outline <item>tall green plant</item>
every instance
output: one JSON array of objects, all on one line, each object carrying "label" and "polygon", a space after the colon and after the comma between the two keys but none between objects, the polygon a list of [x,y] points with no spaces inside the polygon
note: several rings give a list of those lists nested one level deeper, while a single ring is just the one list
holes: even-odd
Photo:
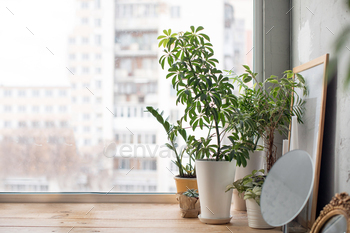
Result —
[{"label": "tall green plant", "polygon": [[[243,89],[239,102],[240,110],[249,115],[248,117],[254,122],[256,131],[253,132],[256,139],[263,138],[264,140],[264,146],[267,152],[267,171],[269,171],[276,160],[276,150],[277,148],[274,141],[276,131],[284,135],[289,129],[288,127],[291,121],[291,117],[295,115],[297,116],[299,122],[302,123],[301,117],[302,117],[305,102],[294,89],[299,88],[303,90],[303,95],[307,94],[304,78],[299,73],[294,74],[292,71],[288,70],[283,73],[283,77],[279,78],[273,75],[261,82],[256,79],[257,73],[252,72],[248,66],[244,66],[246,72],[237,77],[233,77],[233,81],[238,82],[240,89]],[[255,82],[252,88],[248,87],[247,83],[254,79]]]},{"label": "tall green plant", "polygon": [[[164,70],[166,62],[169,66],[166,78],[171,78],[173,87],[177,92],[177,97],[176,104],[181,104],[185,105],[184,116],[180,119],[181,125],[183,121],[188,122],[194,131],[199,128],[208,130],[208,136],[199,140],[201,147],[197,152],[208,158],[213,157],[217,160],[229,160],[236,159],[238,165],[246,166],[246,160],[249,159],[249,150],[252,150],[253,142],[247,139],[241,139],[238,131],[229,131],[235,128],[231,126],[240,123],[231,119],[238,117],[236,110],[238,106],[237,98],[233,93],[234,88],[228,77],[224,76],[221,70],[216,68],[218,60],[214,58],[214,51],[208,35],[201,33],[203,27],[196,28],[192,26],[190,31],[178,33],[172,33],[171,30],[164,30],[164,35],[159,36],[159,46],[164,48],[164,53],[160,58],[159,62]],[[224,146],[222,141],[227,133],[230,144]]]}]

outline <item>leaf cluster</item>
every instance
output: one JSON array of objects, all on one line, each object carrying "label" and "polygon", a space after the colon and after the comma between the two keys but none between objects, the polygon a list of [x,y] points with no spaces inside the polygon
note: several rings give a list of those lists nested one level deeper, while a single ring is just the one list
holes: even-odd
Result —
[{"label": "leaf cluster", "polygon": [[195,189],[188,189],[187,191],[182,194],[188,197],[192,197],[199,198],[199,195],[197,190]]},{"label": "leaf cluster", "polygon": [[238,101],[237,97],[233,94],[234,86],[227,76],[223,75],[222,71],[216,68],[218,60],[214,58],[214,51],[209,36],[201,32],[204,28],[200,26],[197,28],[191,26],[189,31],[178,33],[172,33],[171,29],[162,31],[165,34],[158,36],[159,46],[163,48],[163,54],[158,61],[164,70],[166,64],[169,66],[166,78],[172,80],[172,86],[177,92],[176,104],[181,104],[185,106],[184,114],[179,123],[181,125],[183,121],[188,122],[194,132],[198,128],[201,130],[206,129],[209,131],[208,136],[197,141],[199,143],[197,153],[208,158],[211,156],[216,158],[216,160],[229,160],[236,159],[238,165],[246,166],[246,160],[249,159],[249,150],[252,150],[254,142],[241,140],[239,132],[233,132],[229,137],[230,145],[222,145],[221,141],[225,135],[235,129],[234,125],[240,122],[236,119],[243,116],[237,113]]},{"label": "leaf cluster", "polygon": [[232,184],[227,185],[225,193],[232,189],[236,189],[238,191],[239,195],[243,195],[244,200],[250,199],[254,199],[260,207],[260,197],[261,195],[262,187],[266,178],[264,174],[264,169],[260,169],[262,170],[253,170],[251,174],[248,175],[243,178],[236,181]]}]

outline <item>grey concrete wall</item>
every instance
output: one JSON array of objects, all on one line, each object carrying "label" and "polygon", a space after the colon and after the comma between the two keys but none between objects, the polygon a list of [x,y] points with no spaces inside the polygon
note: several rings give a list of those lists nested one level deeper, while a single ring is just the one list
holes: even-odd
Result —
[{"label": "grey concrete wall", "polygon": [[[350,87],[344,90],[343,85],[345,77],[345,72],[350,65],[348,59],[340,59],[338,63],[337,75],[332,80],[328,87],[324,137],[323,142],[321,171],[318,201],[318,212],[331,200],[332,196],[336,193],[345,191],[350,193],[350,181],[349,177],[350,173]],[[332,45],[336,37],[345,25],[350,23],[350,13],[345,4],[345,0],[291,0],[292,11],[291,30],[291,66],[295,67],[327,53],[332,57]],[[350,55],[350,51],[344,46],[344,53]],[[350,40],[347,44],[350,49]]]}]

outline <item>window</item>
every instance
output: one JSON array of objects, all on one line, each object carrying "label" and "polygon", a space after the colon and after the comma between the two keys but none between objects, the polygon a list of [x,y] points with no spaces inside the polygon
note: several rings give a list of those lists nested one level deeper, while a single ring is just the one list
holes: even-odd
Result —
[{"label": "window", "polygon": [[83,67],[82,70],[83,75],[84,74],[88,74],[89,72],[89,67]]},{"label": "window", "polygon": [[32,106],[32,112],[34,113],[38,113],[39,111],[39,106]]},{"label": "window", "polygon": [[89,23],[89,19],[85,17],[81,19],[81,23],[84,25],[87,25]]},{"label": "window", "polygon": [[4,128],[10,128],[11,126],[11,121],[5,121],[4,124]]},{"label": "window", "polygon": [[24,90],[19,90],[18,92],[18,96],[21,97],[27,96],[26,95],[26,91]]},{"label": "window", "polygon": [[101,27],[101,19],[100,18],[96,18],[95,21],[95,27]]},{"label": "window", "polygon": [[81,4],[81,8],[83,9],[87,9],[89,6],[87,1],[82,1]]},{"label": "window", "polygon": [[32,127],[35,128],[39,128],[40,127],[40,123],[37,121],[32,121]]},{"label": "window", "polygon": [[102,81],[100,80],[96,80],[96,87],[97,89],[101,89],[102,87]]},{"label": "window", "polygon": [[62,112],[66,112],[67,111],[67,107],[65,106],[59,106],[59,111]]},{"label": "window", "polygon": [[100,53],[96,53],[98,54],[95,54],[95,59],[97,60],[101,60],[102,59],[102,55]]},{"label": "window", "polygon": [[95,44],[97,45],[101,45],[101,35],[95,35]]},{"label": "window", "polygon": [[10,90],[4,90],[4,96],[7,97],[8,97],[12,95],[12,91]]},{"label": "window", "polygon": [[12,110],[12,106],[6,105],[4,107],[4,111],[7,112],[11,112]]},{"label": "window", "polygon": [[95,7],[96,9],[100,9],[101,7],[101,0],[95,0]]},{"label": "window", "polygon": [[[28,25],[34,36],[23,25],[21,30],[13,20],[7,20],[8,14],[0,14],[0,20],[5,21],[14,32],[6,34],[4,48],[17,47],[18,35],[24,30],[38,42],[50,42],[50,44],[43,44],[38,54],[19,48],[20,54],[1,50],[0,59],[8,61],[9,65],[1,66],[0,77],[5,77],[3,70],[12,76],[4,79],[17,85],[9,86],[1,82],[0,93],[0,127],[4,127],[0,134],[1,138],[11,137],[11,142],[21,137],[25,141],[35,140],[25,149],[16,144],[6,152],[11,160],[3,163],[10,167],[20,165],[16,171],[11,171],[0,179],[0,192],[4,190],[6,179],[19,175],[36,179],[45,176],[45,189],[55,192],[103,192],[115,187],[111,192],[122,190],[145,192],[168,192],[172,190],[173,179],[171,173],[164,167],[172,158],[159,159],[160,152],[167,149],[162,147],[165,131],[146,109],[145,106],[152,106],[160,111],[165,110],[163,117],[174,123],[183,115],[183,108],[175,106],[176,91],[165,80],[158,62],[161,52],[158,46],[157,36],[166,28],[171,28],[175,32],[189,30],[190,22],[206,22],[208,15],[202,15],[187,8],[189,2],[177,1],[143,1],[113,0],[109,3],[102,0],[78,0],[71,4],[48,4],[48,12],[54,11],[61,14],[63,20],[57,20],[57,14],[47,14],[44,20],[48,22],[56,22],[54,27],[47,27],[44,33],[36,32]],[[220,68],[229,70],[242,64],[250,64],[252,52],[248,53],[252,47],[249,4],[244,2],[244,12],[240,5],[242,1],[249,2],[253,0],[231,1],[201,1],[197,0],[204,12],[211,12],[210,23],[216,27],[205,27],[204,33],[222,44],[214,48],[216,57],[220,62]],[[117,143],[117,152],[114,157],[107,160],[116,165],[111,171],[107,164],[102,163],[104,147],[113,142]],[[28,159],[28,164],[22,164],[23,158],[39,158],[46,168],[55,166],[59,172],[55,173],[49,169],[40,169],[41,165],[35,163],[35,159]],[[23,12],[25,18],[30,18],[30,14],[40,15],[42,10],[34,7]],[[10,71],[19,64],[24,64],[20,73]],[[86,177],[103,177],[104,183],[98,179],[89,179]],[[121,156],[121,148],[130,156]],[[20,188],[29,192],[29,184]],[[169,106],[164,107],[164,100],[169,100]],[[39,168],[34,171],[20,167]],[[0,149],[5,148],[0,139]],[[65,9],[68,5],[75,9]],[[42,144],[42,148],[33,144]],[[151,158],[150,154],[154,154],[156,158]],[[179,139],[179,147],[183,145]],[[41,150],[45,156],[40,156]]]},{"label": "window", "polygon": [[54,93],[50,90],[46,90],[45,93],[46,98],[47,97],[51,97],[53,94]]},{"label": "window", "polygon": [[69,44],[75,44],[76,40],[75,42],[75,38],[69,38]]},{"label": "window", "polygon": [[53,111],[53,107],[51,106],[45,106],[45,110],[47,113],[51,113]]},{"label": "window", "polygon": [[69,59],[71,60],[75,60],[76,59],[76,55],[72,53],[73,54],[69,54]]},{"label": "window", "polygon": [[26,106],[19,106],[18,109],[18,111],[22,113],[26,112]]},{"label": "window", "polygon": [[171,18],[180,18],[180,6],[171,6],[170,11]]},{"label": "window", "polygon": [[87,37],[82,37],[82,44],[88,44],[89,42],[89,38]]}]

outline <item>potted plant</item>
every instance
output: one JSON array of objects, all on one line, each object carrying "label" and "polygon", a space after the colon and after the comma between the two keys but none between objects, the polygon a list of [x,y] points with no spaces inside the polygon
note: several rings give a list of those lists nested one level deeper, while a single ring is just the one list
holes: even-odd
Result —
[{"label": "potted plant", "polygon": [[[159,36],[159,46],[164,48],[164,52],[159,61],[163,69],[167,61],[169,66],[167,78],[171,78],[173,86],[177,92],[176,103],[185,105],[184,115],[179,121],[179,125],[188,123],[194,131],[200,130],[205,132],[207,136],[197,139],[193,138],[191,145],[197,158],[195,163],[199,194],[201,198],[201,213],[199,217],[202,222],[214,224],[223,224],[229,222],[231,218],[230,213],[232,191],[224,193],[226,185],[233,182],[236,164],[245,166],[249,157],[249,151],[253,149],[254,143],[247,138],[241,138],[238,132],[233,129],[241,122],[233,119],[239,119],[241,115],[236,111],[238,106],[237,98],[233,93],[234,88],[228,77],[224,76],[221,70],[216,68],[218,60],[213,57],[214,53],[209,36],[202,33],[203,27],[196,28],[191,25],[191,30],[179,33],[171,33],[171,30],[164,30],[164,35]],[[224,145],[223,140],[227,136],[229,143]],[[251,119],[241,119],[249,121]],[[201,157],[205,159],[197,159]]]},{"label": "potted plant", "polygon": [[[249,114],[249,118],[254,122],[255,136],[256,140],[262,138],[264,142],[263,146],[266,152],[267,168],[267,173],[276,161],[277,147],[275,143],[275,131],[285,135],[289,130],[288,126],[290,125],[292,116],[297,116],[298,122],[302,123],[301,119],[305,101],[296,93],[295,88],[299,88],[303,90],[303,95],[306,95],[307,92],[304,78],[298,73],[294,74],[291,70],[284,71],[282,78],[273,75],[261,82],[258,81],[256,77],[258,74],[251,71],[249,67],[244,65],[245,73],[233,79],[243,91],[240,97],[241,99],[240,104],[241,110]],[[250,82],[251,80],[255,81],[253,88],[249,88],[246,83]]]},{"label": "potted plant", "polygon": [[[182,128],[181,124],[171,124],[168,120],[163,118],[163,113],[159,113],[157,110],[150,106],[146,107],[147,111],[151,113],[163,127],[166,131],[169,143],[164,144],[175,153],[175,160],[171,161],[179,168],[179,174],[174,177],[178,194],[182,193],[189,189],[198,189],[197,185],[196,172],[194,164],[195,158],[194,150],[192,148],[192,144],[194,140],[194,136],[187,135],[186,130]],[[183,148],[178,149],[176,141],[179,134],[187,145]],[[188,163],[184,165],[184,157],[188,157]]]},{"label": "potted plant", "polygon": [[259,171],[255,170],[250,174],[241,179],[234,182],[226,187],[226,192],[230,190],[235,189],[238,191],[239,195],[243,195],[246,202],[247,207],[248,223],[249,227],[254,228],[274,228],[267,224],[263,218],[261,213],[260,204],[260,199],[262,188],[264,182],[266,177],[263,169],[259,170]]},{"label": "potted plant", "polygon": [[197,218],[200,213],[200,204],[199,195],[196,189],[188,189],[187,191],[179,195],[178,200],[179,198],[179,203],[181,211],[181,217],[186,218]]}]

